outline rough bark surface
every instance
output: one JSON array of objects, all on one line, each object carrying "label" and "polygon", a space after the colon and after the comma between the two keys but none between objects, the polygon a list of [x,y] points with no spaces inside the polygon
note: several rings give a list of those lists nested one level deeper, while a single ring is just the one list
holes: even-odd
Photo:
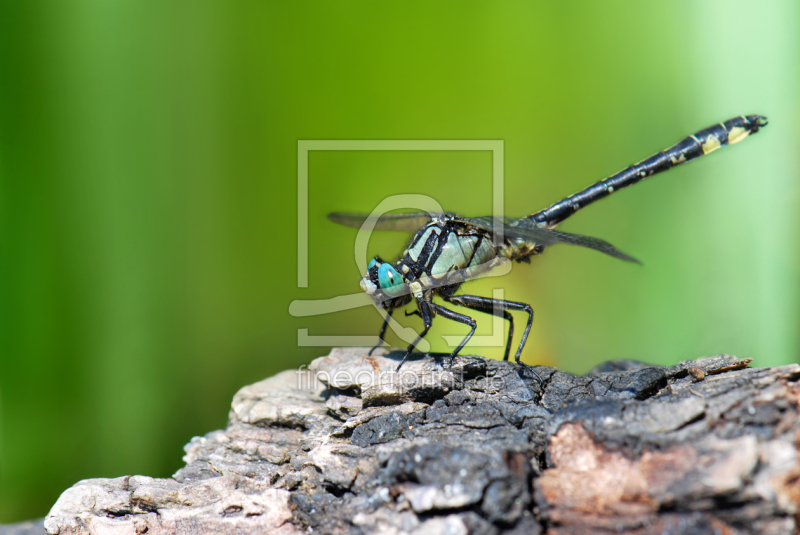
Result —
[{"label": "rough bark surface", "polygon": [[0,535],[42,535],[46,533],[44,527],[43,528],[44,519],[36,519],[38,520],[33,520],[11,524],[0,525]]},{"label": "rough bark surface", "polygon": [[608,362],[582,377],[540,366],[541,385],[526,368],[478,357],[459,357],[453,364],[419,355],[395,375],[399,352],[366,357],[361,349],[338,349],[312,363],[310,372],[287,371],[243,389],[234,397],[228,428],[193,440],[186,447],[185,466],[169,480],[137,476],[82,481],[63,493],[44,523],[49,534],[276,533],[488,534],[672,533],[797,533],[800,505],[800,365],[748,369],[748,362],[725,354],[662,368],[631,361]]}]

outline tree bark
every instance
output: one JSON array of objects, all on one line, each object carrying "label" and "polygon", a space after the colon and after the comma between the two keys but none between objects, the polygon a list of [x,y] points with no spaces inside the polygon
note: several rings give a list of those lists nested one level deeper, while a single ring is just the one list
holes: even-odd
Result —
[{"label": "tree bark", "polygon": [[362,349],[337,349],[302,371],[287,371],[243,389],[234,396],[228,428],[192,440],[186,447],[185,466],[169,480],[137,476],[82,481],[63,493],[44,523],[49,534],[133,533],[278,533],[486,534],[679,533],[796,533],[800,500],[800,419],[800,365],[748,369],[749,361],[725,355],[688,361],[666,368],[630,361],[612,361],[581,377],[546,367],[536,367],[541,384],[526,367],[469,356],[454,360],[417,355],[395,374],[400,352],[367,357]]},{"label": "tree bark", "polygon": [[45,530],[43,526],[44,519],[40,518],[35,520],[26,521],[12,524],[4,524],[0,525],[0,535],[41,535],[45,533]]}]

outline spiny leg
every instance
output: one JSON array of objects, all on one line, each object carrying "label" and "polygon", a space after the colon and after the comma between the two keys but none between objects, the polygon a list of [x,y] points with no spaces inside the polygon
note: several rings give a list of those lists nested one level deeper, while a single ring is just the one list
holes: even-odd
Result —
[{"label": "spiny leg", "polygon": [[531,371],[541,385],[543,385],[543,381],[534,368],[520,360],[522,351],[527,341],[531,329],[534,316],[534,312],[532,308],[529,304],[519,302],[507,301],[503,301],[510,310],[523,311],[528,314],[528,318],[525,329],[522,336],[521,341],[515,356],[515,362]]},{"label": "spiny leg", "polygon": [[437,314],[445,318],[461,323],[469,325],[472,328],[468,334],[451,354],[450,357],[452,364],[452,361],[471,338],[475,332],[477,324],[473,318],[453,311],[438,305],[431,303],[431,307],[435,312]]},{"label": "spiny leg", "polygon": [[521,342],[515,355],[515,362],[520,363],[521,352],[525,345],[532,326],[533,318],[533,310],[530,305],[524,303],[504,300],[495,299],[472,295],[460,295],[458,296],[452,296],[446,299],[449,302],[477,310],[494,313],[495,308],[499,308],[506,310],[525,311],[528,315],[528,320],[522,336]]},{"label": "spiny leg", "polygon": [[521,352],[527,341],[532,325],[534,316],[534,312],[532,308],[529,304],[518,302],[508,301],[504,301],[509,310],[523,311],[528,314],[528,318],[525,329],[522,336],[521,341],[515,356],[515,362],[520,363]]},{"label": "spiny leg", "polygon": [[504,360],[509,360],[510,348],[513,337],[514,328],[513,317],[504,307],[505,301],[478,296],[470,295],[461,295],[459,296],[452,296],[445,298],[445,300],[456,305],[461,306],[500,317],[501,316],[509,322],[509,330],[505,349]]},{"label": "spiny leg", "polygon": [[423,331],[419,334],[413,342],[408,346],[407,351],[400,363],[396,369],[396,372],[398,372],[408,357],[415,348],[418,343],[425,337],[431,326],[432,320],[432,316],[430,306],[436,306],[421,299],[418,299],[417,303],[424,323]]},{"label": "spiny leg", "polygon": [[385,340],[384,339],[386,331],[392,315],[393,309],[388,310],[381,328],[379,336],[379,343],[373,347],[368,353],[368,356],[371,356],[373,352],[383,344]]},{"label": "spiny leg", "polygon": [[[533,310],[531,306],[525,303],[495,299],[471,295],[460,295],[447,297],[446,301],[480,311],[495,314],[496,308],[502,308],[506,314],[510,315],[506,310],[524,311],[528,313],[528,320],[518,349],[515,355],[515,362],[520,365],[524,366],[532,372],[540,383],[544,382],[534,368],[520,361],[521,356],[521,352],[525,345],[532,326],[533,318]],[[509,347],[513,330],[513,321],[510,327],[510,331],[504,360],[508,360]]]}]

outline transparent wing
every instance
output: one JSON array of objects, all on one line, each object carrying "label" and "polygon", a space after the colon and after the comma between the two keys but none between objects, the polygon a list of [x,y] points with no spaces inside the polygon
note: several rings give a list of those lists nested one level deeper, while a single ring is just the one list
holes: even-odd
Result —
[{"label": "transparent wing", "polygon": [[[503,225],[504,236],[510,239],[521,239],[528,243],[547,246],[559,243],[564,243],[589,248],[625,261],[641,264],[639,260],[620,251],[607,241],[597,238],[575,234],[544,228],[529,226],[519,226],[511,224],[513,220],[506,218],[500,221]],[[464,218],[465,222],[491,232],[494,230],[495,218],[489,217]]]},{"label": "transparent wing", "polygon": [[[598,238],[564,232],[555,230],[548,231],[556,235],[560,243],[565,243],[589,248],[622,260],[639,264],[643,263],[634,257],[628,255],[622,252],[608,242]],[[518,227],[510,227],[513,229]]]},{"label": "transparent wing", "polygon": [[[414,232],[426,224],[432,219],[430,214],[426,212],[414,212],[408,213],[385,214],[376,219],[374,229],[379,230],[406,231]],[[342,225],[359,228],[370,219],[370,214],[336,212],[328,215],[329,220]]]}]

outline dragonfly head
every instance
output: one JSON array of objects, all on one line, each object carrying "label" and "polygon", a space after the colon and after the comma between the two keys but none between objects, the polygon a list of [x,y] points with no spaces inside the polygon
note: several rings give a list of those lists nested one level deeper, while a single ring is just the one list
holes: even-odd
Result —
[{"label": "dragonfly head", "polygon": [[387,302],[392,301],[396,298],[400,297],[404,293],[406,284],[403,277],[391,263],[385,262],[379,257],[376,257],[369,262],[367,274],[361,279],[361,287],[363,291],[386,306]]}]

